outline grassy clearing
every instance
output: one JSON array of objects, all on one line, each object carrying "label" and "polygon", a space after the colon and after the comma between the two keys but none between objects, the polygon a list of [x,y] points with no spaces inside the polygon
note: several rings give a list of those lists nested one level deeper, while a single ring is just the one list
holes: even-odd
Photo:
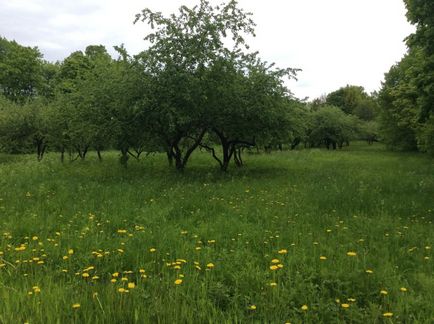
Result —
[{"label": "grassy clearing", "polygon": [[385,152],[381,146],[357,145],[341,151],[308,150],[247,156],[247,167],[222,174],[207,154],[197,153],[183,175],[168,169],[163,155],[148,157],[139,162],[131,161],[128,171],[119,167],[116,153],[105,154],[102,164],[93,159],[61,165],[55,154],[38,164],[32,156],[0,156],[0,323],[129,323],[133,322],[212,323],[236,322],[309,323],[429,323],[434,320],[434,286],[432,252],[434,207],[434,163],[425,156]]}]

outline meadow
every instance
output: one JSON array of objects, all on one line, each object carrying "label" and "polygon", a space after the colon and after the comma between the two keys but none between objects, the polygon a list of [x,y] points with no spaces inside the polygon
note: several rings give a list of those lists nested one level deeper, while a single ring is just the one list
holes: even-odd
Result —
[{"label": "meadow", "polygon": [[120,166],[117,152],[105,152],[101,163],[92,152],[87,160],[61,164],[57,154],[50,153],[39,163],[34,156],[0,155],[0,323],[356,323],[432,323],[434,319],[434,273],[432,247],[434,236],[434,161],[425,155],[388,152],[380,143],[372,146],[358,143],[340,151],[314,149],[245,155],[245,167],[221,173],[208,153],[196,152],[183,174],[169,169],[164,155],[148,156],[139,161],[130,160],[127,170]]}]

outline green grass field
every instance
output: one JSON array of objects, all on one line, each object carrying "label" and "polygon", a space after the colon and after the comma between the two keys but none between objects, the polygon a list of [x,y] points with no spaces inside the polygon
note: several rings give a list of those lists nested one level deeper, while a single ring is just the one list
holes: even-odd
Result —
[{"label": "green grass field", "polygon": [[434,161],[423,155],[386,152],[381,145],[357,144],[341,151],[309,150],[245,156],[246,167],[222,174],[207,153],[196,153],[182,175],[170,170],[163,155],[149,156],[138,162],[131,160],[127,171],[119,165],[117,153],[106,153],[100,164],[92,154],[87,161],[61,164],[58,155],[50,154],[39,164],[34,156],[0,156],[0,323],[252,323],[432,323],[434,319],[434,282],[432,245],[434,237]]}]

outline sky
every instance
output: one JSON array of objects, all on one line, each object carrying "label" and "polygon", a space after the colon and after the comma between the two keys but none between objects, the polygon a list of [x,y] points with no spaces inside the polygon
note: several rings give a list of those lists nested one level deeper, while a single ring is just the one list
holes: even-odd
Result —
[{"label": "sky", "polygon": [[[261,58],[283,68],[289,67],[303,69],[298,74],[298,82],[292,81],[287,85],[299,99],[307,97],[313,99],[328,93],[348,84],[363,86],[369,92],[379,89],[385,73],[394,64],[402,58],[406,51],[404,40],[415,28],[407,22],[405,15],[406,11],[403,0],[239,0],[239,6],[252,13],[256,25],[256,37],[248,40],[252,50],[259,51]],[[0,36],[27,46],[37,46],[47,61],[62,60],[75,50],[84,50],[87,45],[104,45],[113,53],[113,46],[123,44],[132,55],[145,49],[148,45],[143,39],[150,30],[146,24],[141,22],[133,24],[135,15],[145,8],[169,14],[175,12],[182,5],[190,6],[197,4],[199,0],[56,0],[0,0]],[[208,0],[213,4],[220,4],[223,0]]]}]

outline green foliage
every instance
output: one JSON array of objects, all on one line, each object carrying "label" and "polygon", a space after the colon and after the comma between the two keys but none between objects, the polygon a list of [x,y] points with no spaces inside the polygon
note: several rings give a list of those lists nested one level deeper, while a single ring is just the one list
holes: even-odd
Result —
[{"label": "green foliage", "polygon": [[348,144],[350,140],[354,138],[357,120],[352,116],[345,114],[340,108],[333,106],[322,106],[320,109],[312,113],[311,118],[311,128],[309,131],[309,142],[312,147],[324,145],[329,149],[330,148],[336,149],[337,147],[342,148],[344,142]]},{"label": "green foliage", "polygon": [[376,114],[377,109],[375,100],[365,92],[364,88],[359,86],[352,86],[348,85],[345,87],[343,87],[327,95],[326,100],[326,104],[331,105],[338,107],[344,111],[345,113],[354,115],[360,118],[360,119],[369,121],[374,119]]},{"label": "green foliage", "polygon": [[42,56],[37,48],[24,47],[13,41],[8,41],[7,39],[0,37],[0,94],[2,94],[9,99],[16,102],[23,102],[37,94],[42,85]]},{"label": "green foliage", "polygon": [[407,16],[410,22],[416,25],[416,32],[408,37],[407,42],[409,50],[406,56],[387,73],[380,95],[381,103],[381,126],[385,140],[391,148],[397,149],[414,150],[418,149],[422,151],[432,152],[431,134],[432,130],[432,120],[434,111],[434,4],[431,0],[405,0],[407,11]]}]

